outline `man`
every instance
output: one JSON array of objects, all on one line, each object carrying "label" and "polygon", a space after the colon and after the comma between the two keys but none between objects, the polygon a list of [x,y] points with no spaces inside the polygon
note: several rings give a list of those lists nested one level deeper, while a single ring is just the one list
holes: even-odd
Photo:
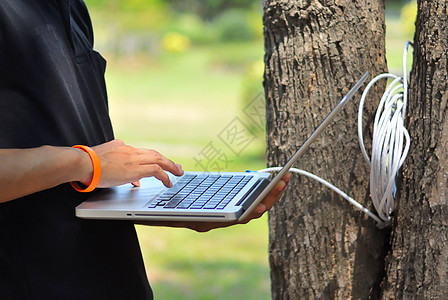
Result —
[{"label": "man", "polygon": [[[94,170],[90,155],[82,149],[70,147],[77,144],[90,146],[100,162],[102,173],[97,187],[107,187],[128,183],[138,186],[140,178],[154,176],[170,187],[171,183],[165,171],[178,175],[183,175],[182,167],[153,150],[134,148],[114,139],[110,121],[104,80],[105,60],[93,50],[93,34],[88,12],[82,0],[0,0],[0,299],[152,299],[152,294],[146,275],[133,223],[126,221],[109,221],[83,220],[75,217],[74,208],[88,197],[88,193],[81,193],[72,188],[70,182],[79,182],[87,186],[91,184]],[[246,221],[260,216],[280,198],[289,178],[285,177]],[[214,223],[151,222],[147,224],[190,228],[200,232],[233,224]]]}]

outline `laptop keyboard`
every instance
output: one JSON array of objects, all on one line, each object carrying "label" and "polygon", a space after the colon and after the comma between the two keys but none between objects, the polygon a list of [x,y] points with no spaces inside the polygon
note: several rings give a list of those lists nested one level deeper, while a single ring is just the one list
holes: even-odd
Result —
[{"label": "laptop keyboard", "polygon": [[164,207],[162,208],[193,209],[224,209],[235,196],[249,181],[251,178],[250,176],[236,175],[208,175],[204,174],[196,175],[189,174],[184,176],[169,189],[149,205],[149,208]]}]

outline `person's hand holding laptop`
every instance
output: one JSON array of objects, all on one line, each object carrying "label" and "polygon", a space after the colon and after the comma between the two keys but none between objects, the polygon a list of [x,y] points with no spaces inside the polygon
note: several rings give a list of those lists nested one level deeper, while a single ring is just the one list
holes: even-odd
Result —
[{"label": "person's hand holding laptop", "polygon": [[[218,173],[184,172],[174,163],[161,157],[162,165],[150,170],[152,177],[143,178],[139,181],[140,176],[136,176],[133,185],[123,185],[103,190],[76,207],[76,215],[81,218],[98,219],[132,220],[137,223],[143,224],[190,228],[199,231],[206,231],[214,228],[223,227],[239,223],[245,223],[252,219],[260,217],[264,212],[270,209],[282,196],[290,177],[288,171],[317,137],[327,126],[359,89],[370,74],[366,72],[302,145],[277,174],[271,180],[268,174],[255,172],[224,172]],[[171,188],[170,181],[174,184]],[[172,173],[166,173],[163,169]]]}]

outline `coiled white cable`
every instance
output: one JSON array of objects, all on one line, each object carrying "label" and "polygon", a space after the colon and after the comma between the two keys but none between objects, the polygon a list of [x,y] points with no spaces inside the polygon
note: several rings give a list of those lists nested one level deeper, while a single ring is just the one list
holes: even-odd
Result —
[{"label": "coiled white cable", "polygon": [[[408,87],[407,64],[408,47],[411,43],[407,42],[404,49],[403,58],[403,78],[392,74],[382,74],[375,77],[367,86],[362,95],[358,112],[358,137],[360,146],[364,157],[370,166],[370,192],[373,203],[378,215],[377,216],[338,188],[327,181],[311,173],[300,169],[292,168],[289,171],[307,176],[325,185],[339,194],[350,203],[365,213],[377,222],[378,227],[383,228],[389,225],[392,218],[392,213],[395,207],[394,201],[396,189],[396,185],[395,181],[398,175],[398,171],[404,162],[408,153],[410,145],[410,137],[408,132],[404,126],[404,122],[408,97]],[[362,117],[364,104],[368,93],[374,84],[382,79],[392,79],[392,81],[387,87],[380,101],[375,117],[373,125],[372,153],[370,159],[365,149],[362,131]],[[260,170],[257,172],[270,172],[279,171],[282,167],[273,167]]]},{"label": "coiled white cable", "polygon": [[[358,114],[358,131],[359,143],[364,157],[370,166],[370,192],[373,203],[379,217],[385,222],[390,222],[392,213],[395,207],[394,202],[396,187],[395,181],[399,170],[404,162],[410,147],[410,137],[408,132],[404,126],[404,120],[406,111],[408,96],[407,65],[407,60],[408,48],[411,43],[407,42],[404,49],[403,60],[403,77],[399,77],[392,74],[383,74],[376,77],[368,84],[361,98]],[[371,158],[368,156],[364,145],[362,131],[362,115],[364,102],[371,87],[382,78],[389,78],[393,79],[386,89],[379,104],[374,120]]]}]

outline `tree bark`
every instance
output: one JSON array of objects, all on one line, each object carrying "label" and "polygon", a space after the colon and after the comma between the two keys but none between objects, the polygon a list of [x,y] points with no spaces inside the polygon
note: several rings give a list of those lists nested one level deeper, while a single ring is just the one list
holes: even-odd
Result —
[{"label": "tree bark", "polygon": [[411,151],[405,164],[403,188],[396,214],[392,242],[392,251],[388,257],[387,278],[384,287],[384,298],[438,299],[448,299],[448,207],[447,203],[448,189],[447,185],[448,173],[448,120],[447,111],[448,89],[447,85],[448,71],[448,18],[447,13],[448,9],[446,0],[419,0],[416,26],[414,60],[410,84],[408,115],[410,119],[408,127],[411,137]]},{"label": "tree bark", "polygon": [[[385,45],[384,0],[265,0],[264,5],[265,73],[264,82],[267,113],[267,156],[269,166],[282,165],[295,151],[367,69],[375,75],[386,71]],[[379,231],[373,222],[340,197],[316,182],[294,175],[284,198],[270,213],[270,258],[273,299],[315,299],[352,298],[357,299],[376,298],[379,294],[379,286],[384,274],[384,259],[388,238],[387,231]],[[325,178],[365,205],[369,203],[368,179],[369,171],[358,147],[356,124],[358,92],[355,98],[335,120],[296,165]],[[366,116],[372,116],[376,101],[367,103]],[[376,100],[381,88],[370,93]],[[374,117],[365,119],[367,127]]]}]

